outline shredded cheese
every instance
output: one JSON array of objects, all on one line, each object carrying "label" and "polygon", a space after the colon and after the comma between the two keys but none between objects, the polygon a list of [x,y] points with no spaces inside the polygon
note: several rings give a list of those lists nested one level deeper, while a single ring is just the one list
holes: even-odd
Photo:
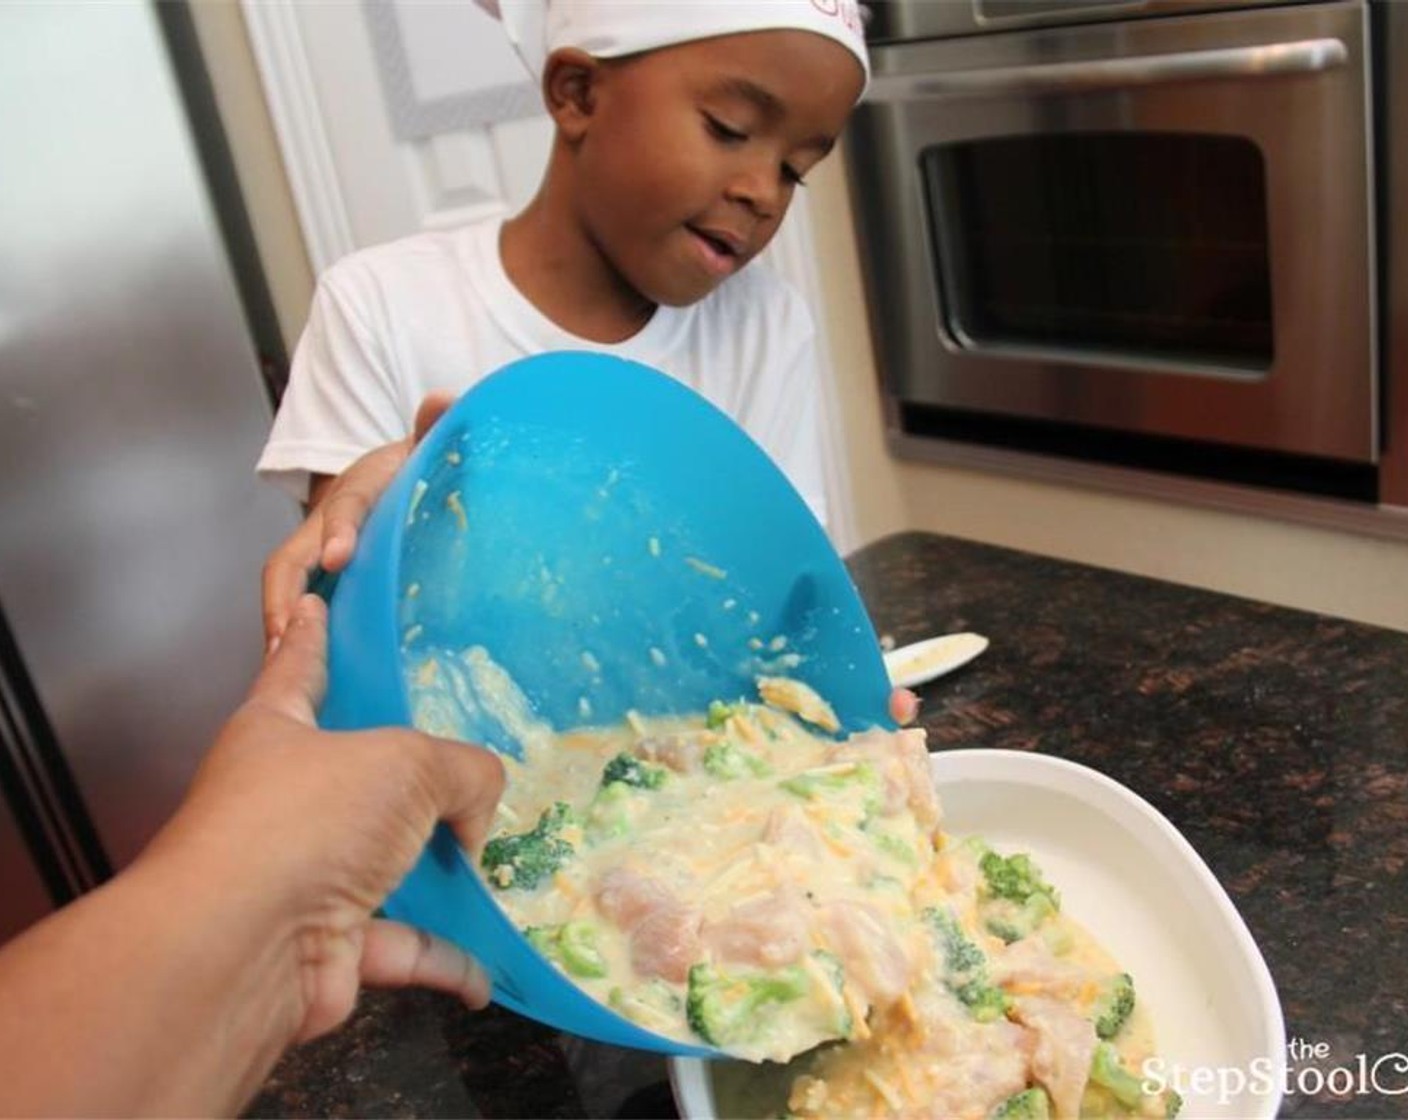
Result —
[{"label": "shredded cheese", "polygon": [[699,573],[715,579],[722,580],[727,579],[727,571],[693,556],[689,556],[685,558],[685,563]]},{"label": "shredded cheese", "polygon": [[467,515],[461,500],[459,491],[453,491],[446,497],[446,506],[455,517],[460,531],[466,531],[468,527]]},{"label": "shredded cheese", "polygon": [[866,1069],[863,1075],[891,1110],[897,1111],[902,1108],[904,1102],[897,1091],[883,1078],[872,1069]]}]

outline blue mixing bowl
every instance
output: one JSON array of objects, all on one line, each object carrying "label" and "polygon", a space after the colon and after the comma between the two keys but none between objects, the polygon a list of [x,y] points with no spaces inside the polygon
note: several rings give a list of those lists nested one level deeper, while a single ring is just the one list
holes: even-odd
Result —
[{"label": "blue mixing bowl", "polygon": [[[319,721],[330,730],[413,724],[405,670],[431,652],[480,647],[517,682],[537,718],[555,729],[620,722],[631,709],[646,715],[702,712],[713,699],[755,698],[758,675],[787,675],[806,682],[831,702],[845,731],[892,725],[887,710],[889,687],[874,630],[840,558],[804,502],[769,458],[725,414],[669,377],[639,364],[591,353],[563,352],[516,361],[472,387],[439,421],[377,504],[362,532],[357,554],[337,584],[330,605],[329,691]],[[646,1031],[591,998],[535,950],[512,924],[443,825],[418,863],[385,904],[388,915],[447,938],[475,956],[492,976],[495,1001],[556,1028],[613,1044],[684,1055],[715,1055]],[[457,717],[468,738],[517,756],[521,727],[468,696]]]}]

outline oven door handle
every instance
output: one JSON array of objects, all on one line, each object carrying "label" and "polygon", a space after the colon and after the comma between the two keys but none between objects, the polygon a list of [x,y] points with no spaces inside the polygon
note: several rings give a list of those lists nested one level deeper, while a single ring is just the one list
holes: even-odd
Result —
[{"label": "oven door handle", "polygon": [[1167,83],[1226,78],[1242,79],[1322,72],[1346,64],[1349,55],[1344,43],[1334,37],[1290,42],[1153,55],[1132,58],[1055,63],[958,71],[941,74],[875,76],[865,96],[865,101],[880,102],[1017,93],[1065,93],[1110,90]]}]

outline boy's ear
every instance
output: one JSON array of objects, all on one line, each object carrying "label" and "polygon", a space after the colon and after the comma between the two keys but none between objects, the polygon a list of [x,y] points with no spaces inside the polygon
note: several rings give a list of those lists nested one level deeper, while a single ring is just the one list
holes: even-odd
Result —
[{"label": "boy's ear", "polygon": [[569,141],[577,139],[584,133],[596,107],[597,84],[602,74],[602,65],[598,59],[576,48],[560,48],[550,55],[545,65],[542,82],[545,104],[561,135]]}]

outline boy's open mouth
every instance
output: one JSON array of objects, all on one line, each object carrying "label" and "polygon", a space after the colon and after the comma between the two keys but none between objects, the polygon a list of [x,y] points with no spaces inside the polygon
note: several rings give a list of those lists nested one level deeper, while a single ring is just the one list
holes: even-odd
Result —
[{"label": "boy's open mouth", "polygon": [[707,264],[713,269],[719,271],[730,271],[739,264],[745,243],[743,239],[727,231],[700,228],[692,225],[685,225],[701,247]]}]

